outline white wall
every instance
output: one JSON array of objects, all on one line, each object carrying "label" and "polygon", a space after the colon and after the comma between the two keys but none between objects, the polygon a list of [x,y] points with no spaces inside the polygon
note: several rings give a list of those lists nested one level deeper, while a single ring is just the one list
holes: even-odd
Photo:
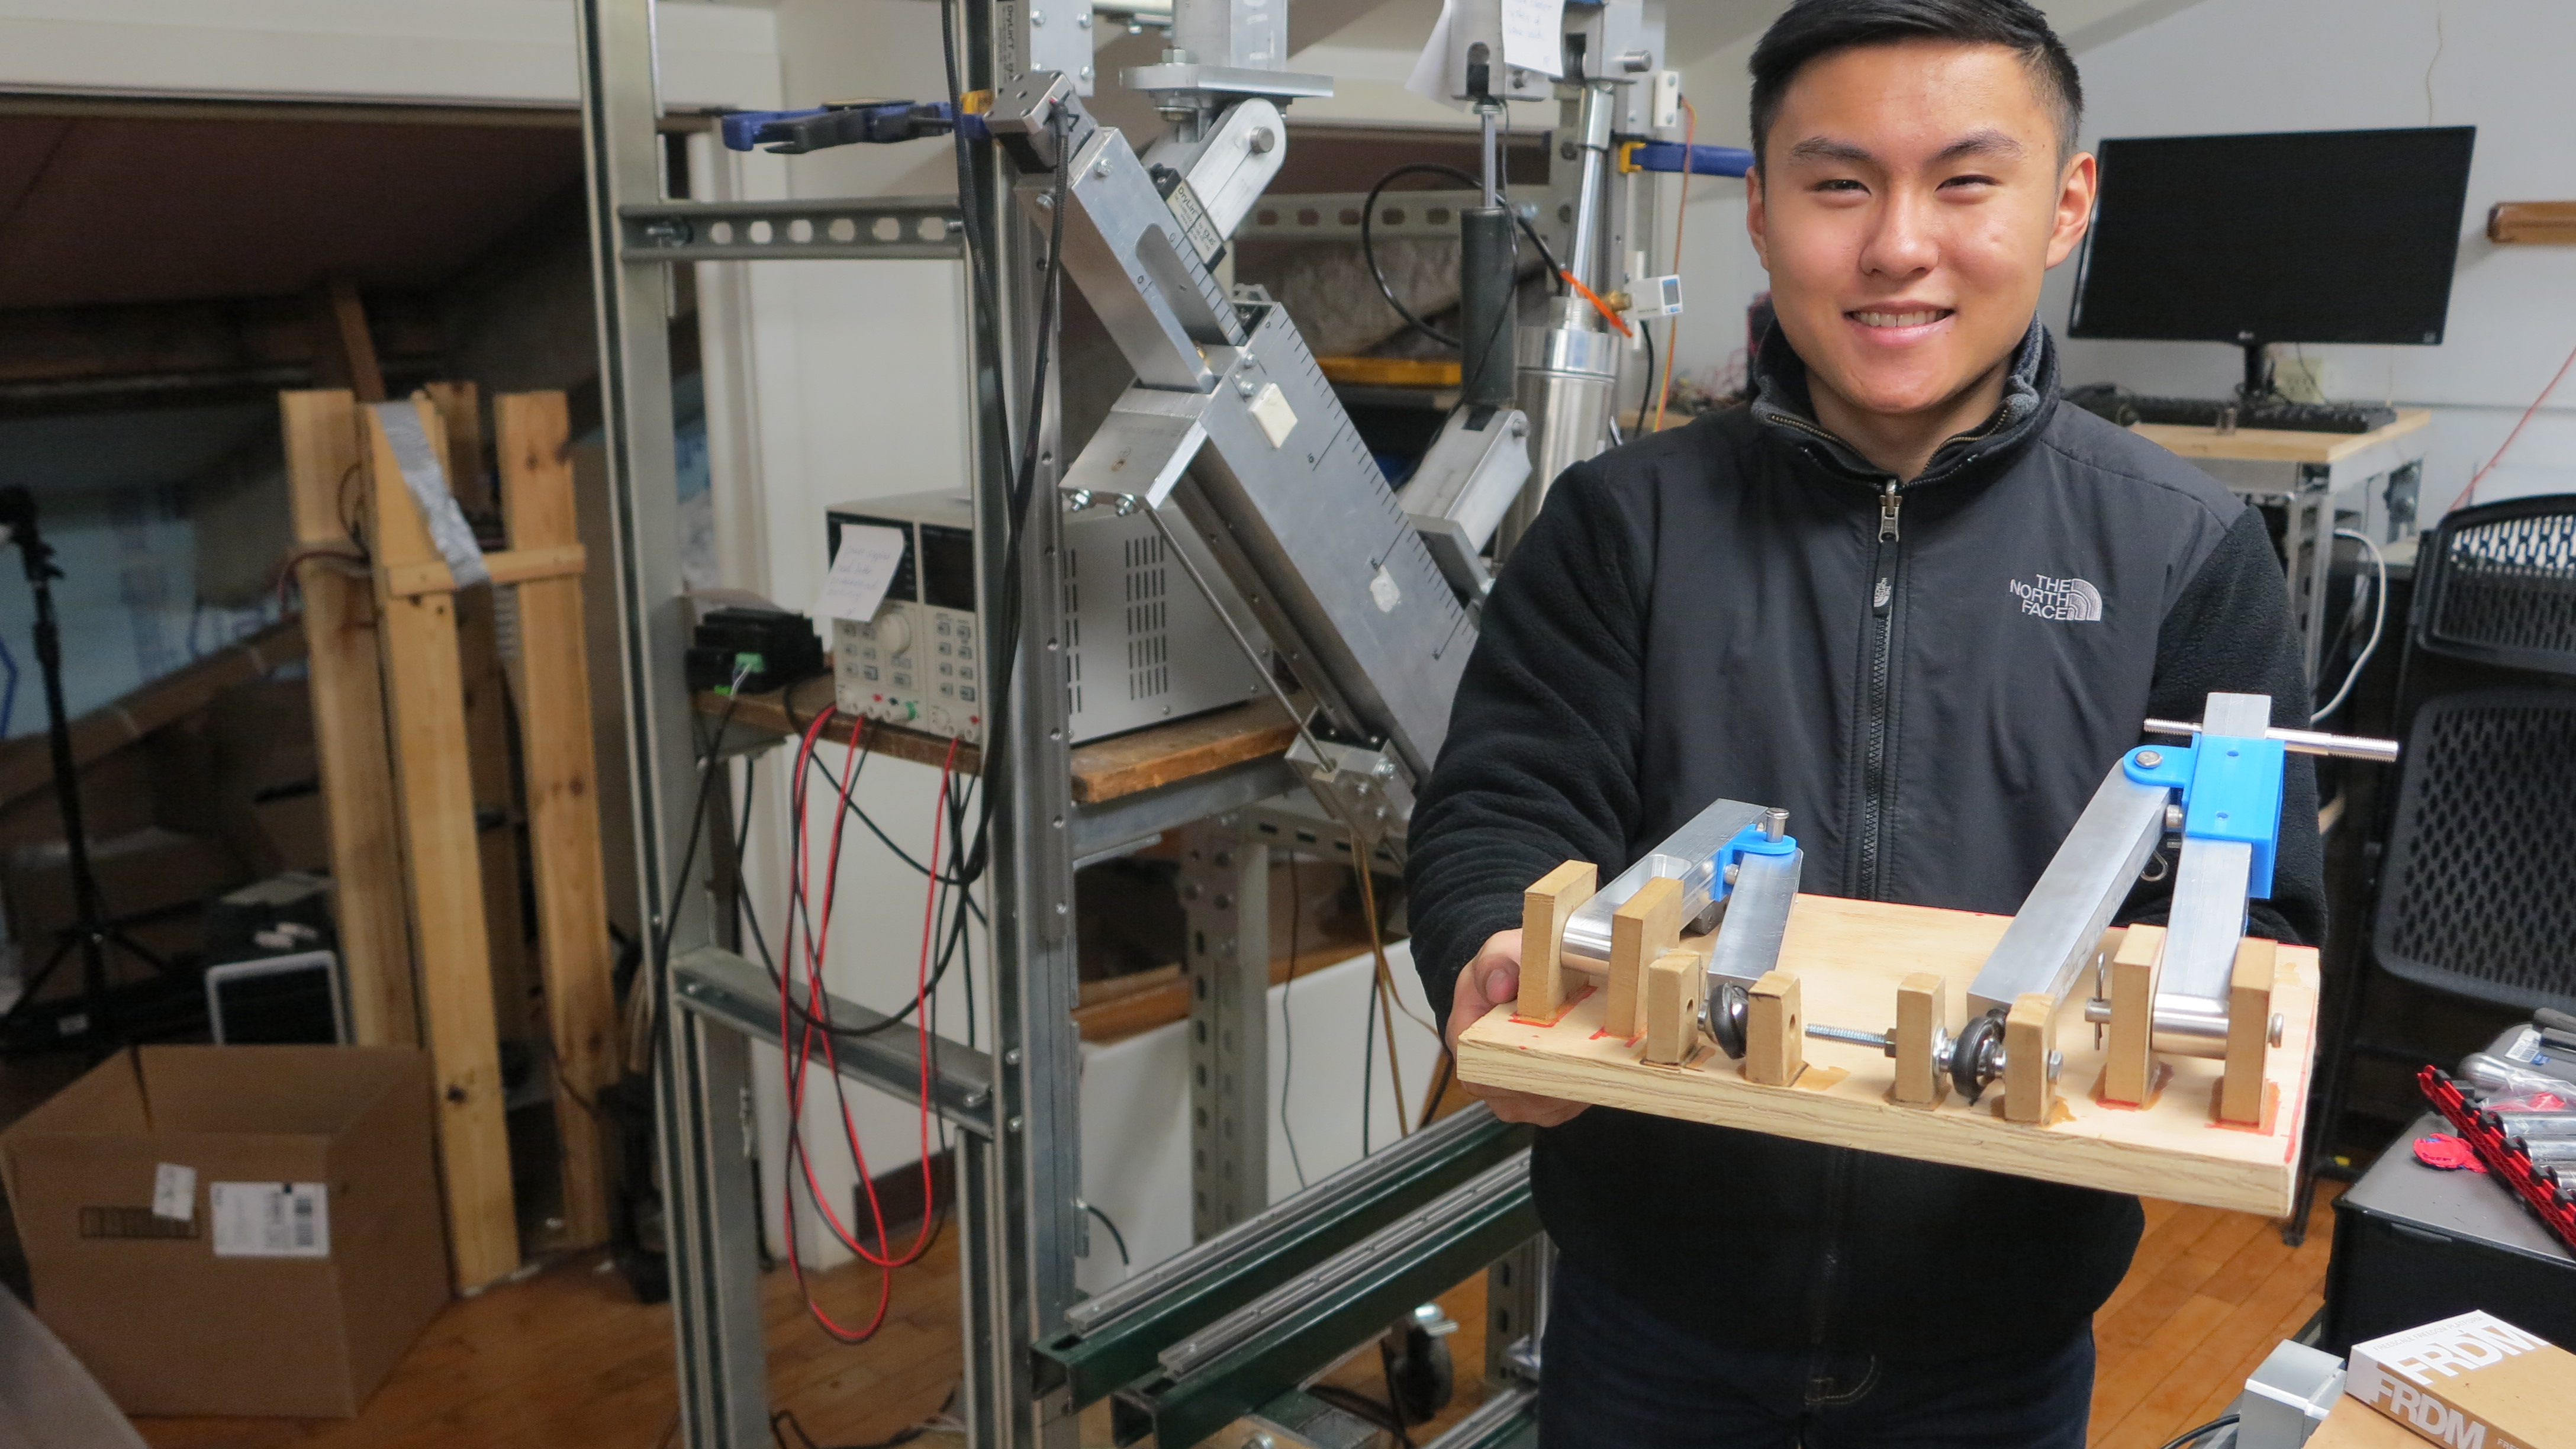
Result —
[{"label": "white wall", "polygon": [[[2565,83],[2565,57],[2576,53],[2576,6],[2547,0],[2151,0],[2108,15],[2099,6],[2050,5],[2077,50],[2087,94],[2086,145],[2102,137],[2473,124],[2480,127],[2445,344],[2435,347],[2308,346],[2332,397],[2434,409],[2423,495],[2427,525],[2447,507],[2576,345],[2576,248],[2492,245],[2482,236],[2485,211],[2496,200],[2566,198],[2576,178],[2567,143],[2576,133],[2576,89]],[[1683,265],[1694,310],[1685,320],[1680,356],[1686,372],[1716,374],[1742,344],[1741,306],[1768,283],[1743,236],[1743,183],[1695,181]],[[2113,380],[2147,392],[2222,396],[2241,371],[2237,350],[2217,344],[2065,342],[2066,381]],[[2576,387],[2564,386],[2478,491],[2480,500],[2576,489]],[[1686,83],[1700,110],[1702,141],[1744,146],[1748,37],[1686,65]],[[2051,276],[2041,315],[2063,336],[2074,279],[2072,262]]]}]

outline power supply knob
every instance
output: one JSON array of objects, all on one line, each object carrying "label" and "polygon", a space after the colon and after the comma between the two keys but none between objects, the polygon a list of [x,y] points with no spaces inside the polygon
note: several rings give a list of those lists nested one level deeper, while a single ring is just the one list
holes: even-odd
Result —
[{"label": "power supply knob", "polygon": [[875,633],[880,644],[891,656],[908,653],[911,637],[909,618],[899,610],[890,614],[877,623]]}]

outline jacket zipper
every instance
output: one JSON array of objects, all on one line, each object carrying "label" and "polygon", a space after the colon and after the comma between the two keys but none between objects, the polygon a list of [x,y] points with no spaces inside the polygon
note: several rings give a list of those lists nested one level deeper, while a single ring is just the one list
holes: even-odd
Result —
[{"label": "jacket zipper", "polygon": [[1898,561],[1901,498],[1897,481],[1891,477],[1883,483],[1871,585],[1871,653],[1864,721],[1862,818],[1860,822],[1858,899],[1877,900],[1883,895],[1880,871],[1888,780],[1889,709],[1893,670],[1894,578]]},{"label": "jacket zipper", "polygon": [[1833,1310],[1842,1259],[1841,1246],[1850,1213],[1851,1181],[1859,1158],[1856,1149],[1833,1147],[1829,1151],[1823,1215],[1824,1231],[1818,1262],[1810,1324],[1810,1348],[1824,1348],[1835,1317]]}]

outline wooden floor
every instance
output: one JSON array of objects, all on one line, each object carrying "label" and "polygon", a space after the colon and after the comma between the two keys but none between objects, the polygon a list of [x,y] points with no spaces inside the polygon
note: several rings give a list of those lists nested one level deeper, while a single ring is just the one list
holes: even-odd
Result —
[{"label": "wooden floor", "polygon": [[[286,1444],[335,1449],[660,1449],[675,1424],[669,1308],[639,1306],[596,1256],[573,1261],[449,1307],[355,1421],[144,1419],[137,1423],[155,1449],[265,1449]],[[2099,1361],[2091,1442],[2106,1449],[2151,1449],[2219,1413],[2274,1344],[2298,1331],[2319,1308],[2331,1233],[2330,1193],[2321,1193],[2304,1247],[2285,1249],[2275,1225],[2252,1216],[2150,1201],[2147,1231],[2131,1271],[2096,1320]],[[888,1325],[874,1342],[854,1349],[833,1344],[803,1316],[790,1274],[775,1271],[765,1281],[773,1397],[822,1446],[873,1442],[938,1413],[957,1382],[958,1264],[953,1231],[920,1264],[897,1275]],[[1482,1283],[1478,1278],[1441,1298],[1462,1329],[1452,1341],[1461,1383],[1452,1419],[1474,1403],[1481,1360]],[[829,1311],[862,1322],[876,1299],[873,1271],[842,1269],[817,1279]],[[1374,1394],[1378,1380],[1372,1354],[1329,1377]],[[1107,1445],[1105,1417],[1086,1416],[1085,1445]],[[927,1449],[962,1441],[935,1432],[913,1442]]]}]

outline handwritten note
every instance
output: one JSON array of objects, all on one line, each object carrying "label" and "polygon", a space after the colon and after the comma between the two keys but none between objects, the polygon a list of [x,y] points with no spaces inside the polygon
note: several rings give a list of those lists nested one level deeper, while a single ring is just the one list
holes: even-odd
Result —
[{"label": "handwritten note", "polygon": [[1564,0],[1501,0],[1500,9],[1505,65],[1558,77],[1562,74]]},{"label": "handwritten note", "polygon": [[903,558],[906,545],[905,532],[890,526],[843,525],[833,565],[811,615],[817,620],[844,619],[863,622],[873,619]]}]

